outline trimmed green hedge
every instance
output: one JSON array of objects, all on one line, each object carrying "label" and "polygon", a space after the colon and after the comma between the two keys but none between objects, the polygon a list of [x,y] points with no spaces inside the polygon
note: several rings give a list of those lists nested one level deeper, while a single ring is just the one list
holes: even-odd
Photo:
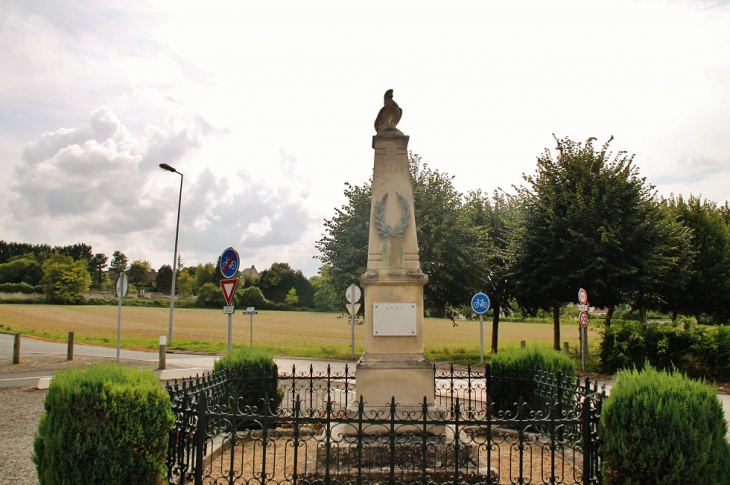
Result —
[{"label": "trimmed green hedge", "polygon": [[655,484],[669,485],[692,484],[703,485],[726,484],[730,475],[730,448],[726,439],[727,425],[725,421],[723,408],[713,388],[677,373],[668,373],[647,367],[642,371],[623,371],[618,374],[610,394],[602,409],[599,431],[602,440],[603,476],[605,485],[634,485]]},{"label": "trimmed green hedge", "polygon": [[166,483],[166,459],[168,435],[174,423],[169,397],[151,371],[142,371],[113,364],[91,366],[83,370],[73,369],[57,373],[51,382],[44,404],[45,412],[41,417],[34,443],[34,459],[40,485],[83,484],[125,484],[155,485]]},{"label": "trimmed green hedge", "polygon": [[237,396],[237,408],[245,412],[246,407],[256,408],[259,412],[263,410],[267,397],[271,412],[275,413],[279,406],[283,396],[278,387],[278,369],[272,357],[260,350],[243,347],[234,350],[215,362],[213,370],[214,374],[225,371],[229,379],[229,396]]},{"label": "trimmed green hedge", "polygon": [[601,360],[603,372],[611,374],[623,369],[641,368],[646,362],[657,369],[666,370],[676,369],[691,376],[726,382],[730,381],[730,327],[722,326],[715,327],[701,326],[693,326],[687,330],[682,326],[670,324],[648,324],[625,322],[621,325],[614,325],[604,330],[604,336],[601,345]]},{"label": "trimmed green hedge", "polygon": [[29,284],[25,282],[19,283],[0,283],[0,293],[17,293],[17,292],[25,294],[39,293],[43,293],[43,289],[41,285],[34,286]]},{"label": "trimmed green hedge", "polygon": [[534,380],[535,370],[540,370],[556,375],[560,372],[564,378],[575,378],[575,365],[572,359],[561,352],[549,349],[534,348],[511,349],[492,355],[490,365],[492,378],[490,402],[494,403],[496,410],[515,411],[520,398],[533,407],[539,406],[535,395],[538,385]]}]

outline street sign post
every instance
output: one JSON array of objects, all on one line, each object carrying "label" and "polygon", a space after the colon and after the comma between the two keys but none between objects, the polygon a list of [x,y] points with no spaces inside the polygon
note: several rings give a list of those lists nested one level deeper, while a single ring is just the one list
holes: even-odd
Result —
[{"label": "street sign post", "polygon": [[127,274],[121,273],[117,279],[115,286],[115,290],[118,297],[118,317],[117,340],[117,344],[116,359],[118,363],[120,359],[121,331],[121,317],[122,299],[127,295],[128,289],[128,279]]},{"label": "street sign post", "polygon": [[587,336],[588,314],[588,295],[586,289],[580,288],[578,292],[579,312],[579,332],[581,347],[581,352],[582,370],[585,371],[585,367],[588,349]]},{"label": "street sign post", "polygon": [[[238,279],[234,278],[229,279],[221,279],[220,284],[226,304],[223,308],[223,313],[228,315],[228,352],[231,352],[232,348],[232,316],[234,312],[234,308],[231,304],[238,283]],[[223,268],[223,256],[221,259],[221,268]],[[237,267],[239,263],[235,262],[233,266]],[[227,253],[230,250],[226,250]]]},{"label": "street sign post", "polygon": [[484,349],[483,326],[483,314],[489,310],[490,302],[488,296],[481,292],[473,295],[471,302],[471,306],[474,312],[479,315],[480,329],[480,363],[484,364]]},{"label": "street sign post", "polygon": [[361,297],[361,290],[356,284],[351,284],[346,291],[346,298],[349,303],[347,306],[350,317],[351,333],[351,358],[354,359],[355,355],[355,331],[354,331],[356,319],[355,318],[360,307],[359,301]]},{"label": "street sign post", "polygon": [[251,349],[253,344],[253,340],[252,323],[253,315],[258,314],[254,307],[247,307],[247,309],[241,313],[244,315],[250,315],[250,347]]}]

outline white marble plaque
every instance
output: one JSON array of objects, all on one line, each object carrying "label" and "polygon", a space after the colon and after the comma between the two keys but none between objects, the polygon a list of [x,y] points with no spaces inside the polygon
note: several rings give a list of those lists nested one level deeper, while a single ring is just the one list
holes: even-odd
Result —
[{"label": "white marble plaque", "polygon": [[415,336],[417,327],[417,312],[415,303],[373,303],[373,336]]}]

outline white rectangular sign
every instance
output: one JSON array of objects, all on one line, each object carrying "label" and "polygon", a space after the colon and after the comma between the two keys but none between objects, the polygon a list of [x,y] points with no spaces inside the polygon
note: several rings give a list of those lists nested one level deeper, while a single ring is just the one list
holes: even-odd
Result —
[{"label": "white rectangular sign", "polygon": [[415,336],[417,327],[417,312],[415,303],[373,303],[373,336]]}]

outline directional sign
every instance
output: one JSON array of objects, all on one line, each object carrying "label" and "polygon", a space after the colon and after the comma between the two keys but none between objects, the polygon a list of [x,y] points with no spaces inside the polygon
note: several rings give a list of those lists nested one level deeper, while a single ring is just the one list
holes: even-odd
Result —
[{"label": "directional sign", "polygon": [[582,310],[579,314],[579,320],[580,326],[584,328],[587,327],[588,321],[588,313]]},{"label": "directional sign", "polygon": [[226,305],[230,305],[233,299],[233,295],[236,291],[236,286],[238,286],[238,278],[231,278],[233,279],[221,280],[221,290],[223,290],[223,296],[226,300]]},{"label": "directional sign", "polygon": [[128,290],[128,279],[127,275],[122,273],[117,279],[115,286],[116,296],[122,298],[126,297]]},{"label": "directional sign", "polygon": [[474,295],[471,301],[471,306],[474,312],[480,315],[485,313],[489,310],[490,302],[488,296],[481,292]]},{"label": "directional sign", "polygon": [[220,261],[220,269],[222,274],[224,278],[232,278],[236,273],[239,268],[239,255],[236,250],[230,247],[225,250],[221,256]]},{"label": "directional sign", "polygon": [[582,288],[580,288],[578,294],[578,300],[579,304],[584,305],[586,305],[588,301],[588,296],[586,290]]},{"label": "directional sign", "polygon": [[346,291],[346,298],[349,303],[354,303],[359,301],[361,297],[361,290],[356,284],[351,284]]},{"label": "directional sign", "polygon": [[241,313],[244,315],[254,315],[259,313],[253,309],[255,308],[252,307],[249,307],[249,308]]}]

